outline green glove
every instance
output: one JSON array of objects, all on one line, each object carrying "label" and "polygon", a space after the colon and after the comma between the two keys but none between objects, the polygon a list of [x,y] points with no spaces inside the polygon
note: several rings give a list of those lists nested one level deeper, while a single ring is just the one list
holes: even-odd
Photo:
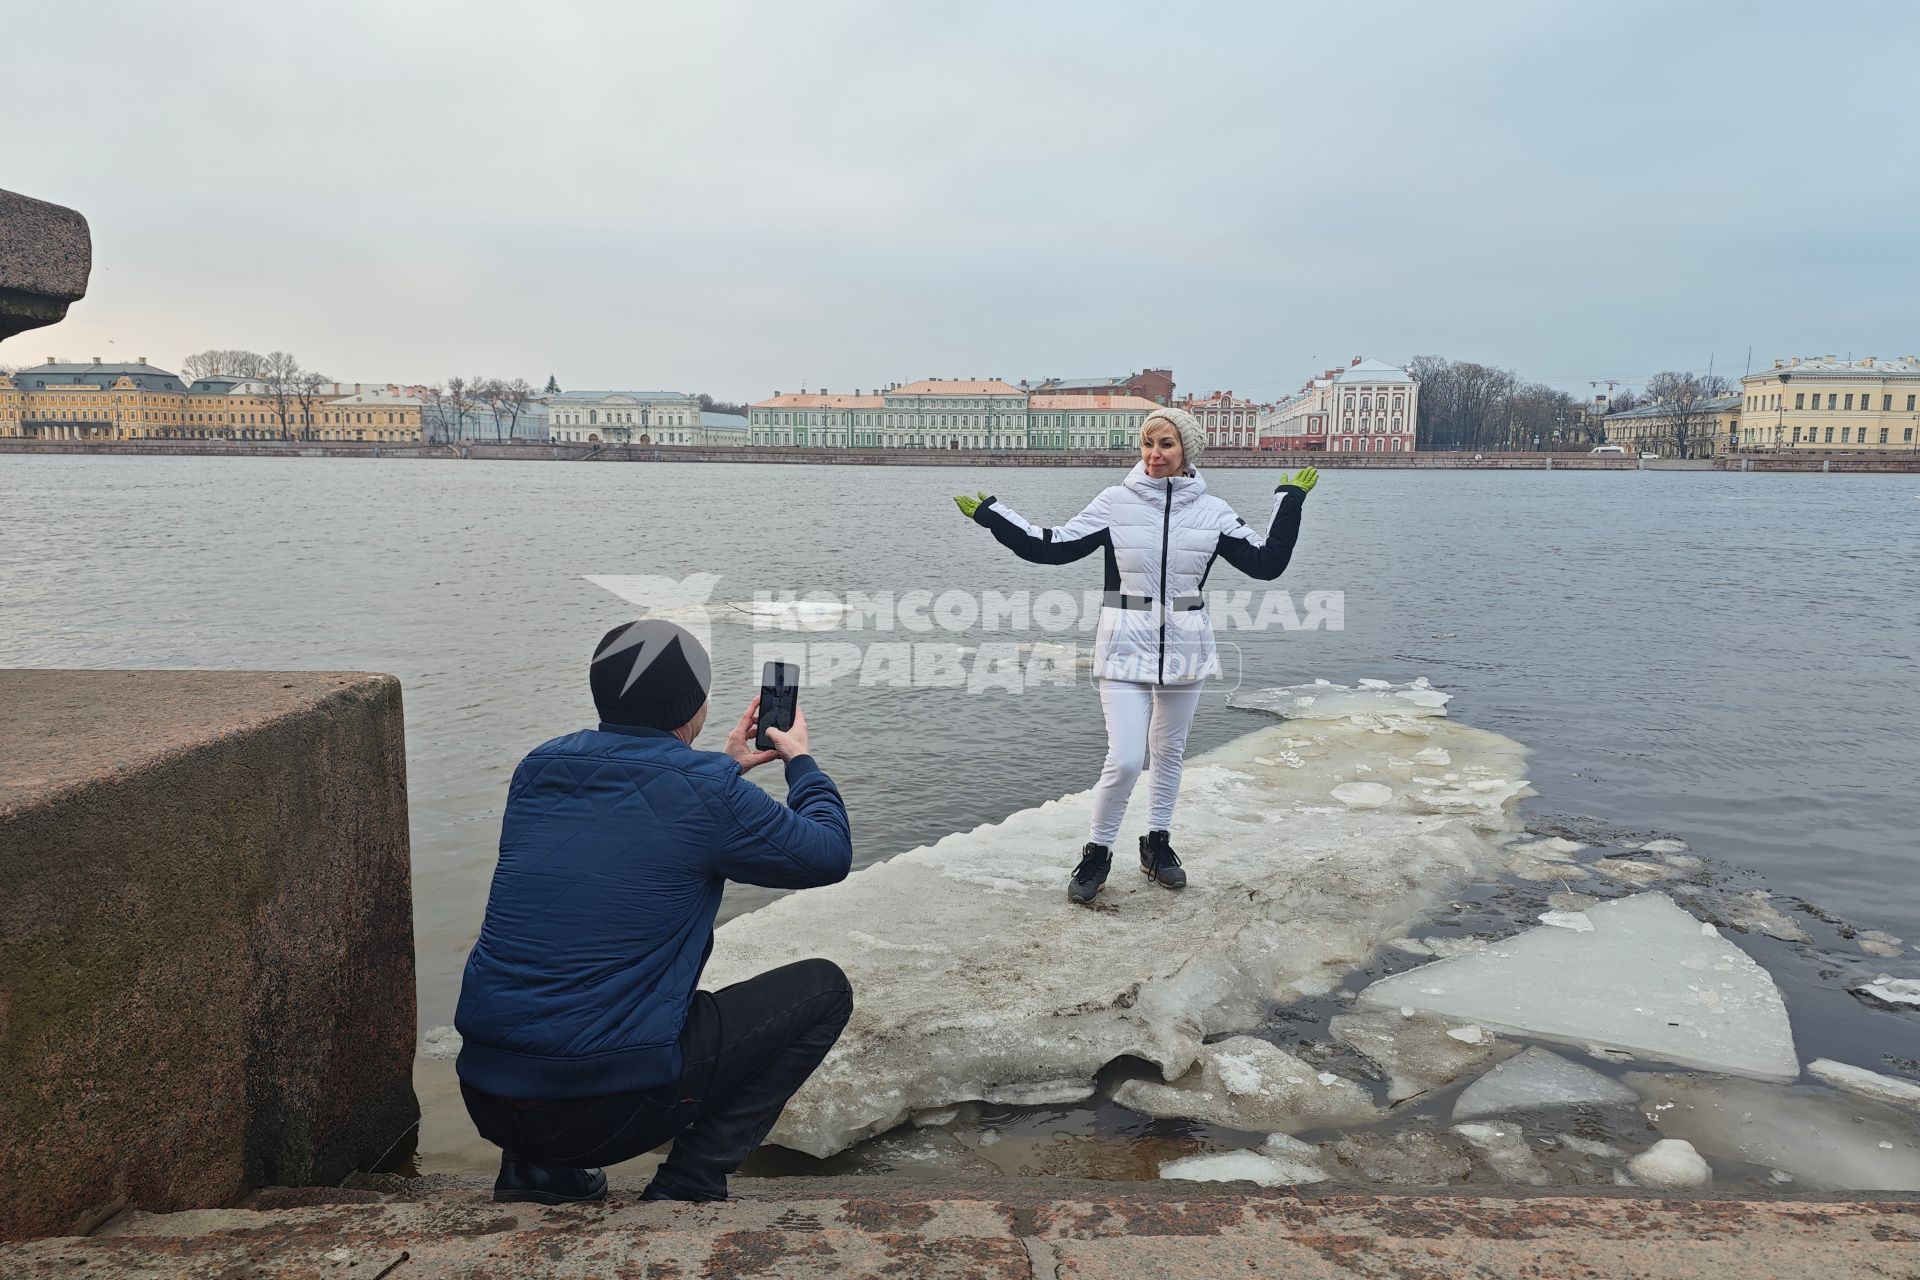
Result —
[{"label": "green glove", "polygon": [[982,492],[974,496],[956,495],[953,500],[965,516],[971,520],[980,504],[988,499],[990,495]]},{"label": "green glove", "polygon": [[1317,469],[1310,466],[1290,476],[1283,473],[1281,485],[1293,485],[1301,489],[1305,492],[1311,492],[1317,483],[1318,477]]}]

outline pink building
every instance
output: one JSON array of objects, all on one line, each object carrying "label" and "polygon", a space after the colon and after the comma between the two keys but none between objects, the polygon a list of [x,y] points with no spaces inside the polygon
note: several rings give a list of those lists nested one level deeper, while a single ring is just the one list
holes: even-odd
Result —
[{"label": "pink building", "polygon": [[1259,419],[1273,407],[1237,397],[1230,391],[1216,391],[1204,398],[1190,396],[1176,406],[1192,413],[1205,431],[1209,448],[1253,448],[1257,444]]},{"label": "pink building", "polygon": [[1416,447],[1418,385],[1404,368],[1356,356],[1347,368],[1328,371],[1307,383],[1300,393],[1279,403],[1260,423],[1260,447],[1293,450],[1308,449],[1335,452],[1412,452]]}]

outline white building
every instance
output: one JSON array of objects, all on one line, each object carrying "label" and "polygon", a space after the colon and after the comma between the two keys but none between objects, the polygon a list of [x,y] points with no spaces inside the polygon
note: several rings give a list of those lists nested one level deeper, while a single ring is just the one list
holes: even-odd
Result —
[{"label": "white building", "polygon": [[1159,406],[1142,396],[1115,394],[1033,394],[1000,380],[931,380],[887,388],[870,394],[786,393],[749,406],[751,443],[761,446],[880,449],[1013,450],[1132,449],[1147,414]]},{"label": "white building", "polygon": [[1329,370],[1308,382],[1299,393],[1277,404],[1259,423],[1260,448],[1341,452],[1412,452],[1416,447],[1418,385],[1405,369],[1381,361],[1356,357],[1346,369]]},{"label": "white building", "polygon": [[[683,393],[663,391],[571,391],[548,396],[550,438],[557,443],[664,445],[734,445],[744,443],[744,435],[728,423],[707,424],[706,415],[697,397]],[[731,415],[710,415],[724,419]]]}]

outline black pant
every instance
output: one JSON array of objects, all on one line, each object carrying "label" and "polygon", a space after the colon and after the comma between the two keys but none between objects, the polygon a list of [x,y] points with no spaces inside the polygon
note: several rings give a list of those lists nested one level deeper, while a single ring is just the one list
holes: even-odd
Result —
[{"label": "black pant", "polygon": [[760,1145],[787,1103],[836,1042],[852,1011],[852,993],[845,974],[830,960],[812,959],[789,964],[713,993],[695,992],[680,1040],[684,1061],[681,1080],[652,1090],[518,1106],[463,1084],[462,1093],[479,1134],[509,1152],[538,1163],[580,1168],[617,1164],[673,1141],[672,1152],[653,1177],[655,1191],[680,1200],[721,1200],[727,1197],[727,1177]]}]

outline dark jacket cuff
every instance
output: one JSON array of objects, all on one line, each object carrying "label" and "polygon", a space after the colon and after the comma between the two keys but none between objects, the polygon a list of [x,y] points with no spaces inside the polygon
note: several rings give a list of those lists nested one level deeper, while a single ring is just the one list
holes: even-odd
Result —
[{"label": "dark jacket cuff", "polygon": [[976,523],[984,526],[986,522],[985,515],[988,509],[996,500],[992,495],[979,502],[971,518]]},{"label": "dark jacket cuff", "polygon": [[785,779],[790,788],[809,775],[824,772],[811,755],[802,755],[789,759],[785,764]]}]

